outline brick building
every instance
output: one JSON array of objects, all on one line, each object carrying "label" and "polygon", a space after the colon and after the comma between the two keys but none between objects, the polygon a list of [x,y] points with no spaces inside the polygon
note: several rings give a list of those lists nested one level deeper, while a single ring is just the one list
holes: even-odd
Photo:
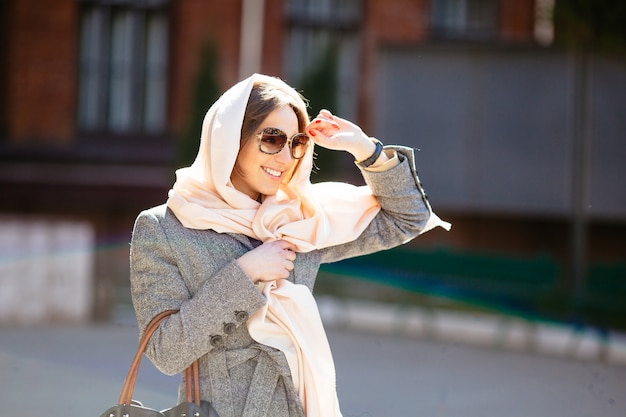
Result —
[{"label": "brick building", "polygon": [[[193,121],[194,96],[202,77],[210,78],[220,92],[253,71],[281,76],[296,87],[331,49],[334,53],[337,80],[336,110],[361,124],[366,131],[376,131],[376,102],[379,94],[378,71],[382,48],[437,44],[506,45],[533,47],[551,40],[549,20],[542,17],[541,6],[552,2],[529,0],[434,1],[420,0],[334,0],[321,2],[301,0],[5,0],[0,7],[0,47],[3,51],[0,78],[0,213],[15,216],[39,216],[86,221],[95,229],[95,270],[94,315],[106,318],[116,288],[127,279],[127,247],[134,218],[141,209],[163,202],[174,178],[180,139]],[[476,220],[490,214],[467,214],[457,208],[447,211],[444,203],[439,210],[456,224],[469,226],[454,236],[435,235],[429,242],[460,247],[473,247]],[[524,235],[529,221],[501,216],[497,221],[502,228]],[[497,249],[502,236],[480,233],[480,247]],[[509,246],[511,251],[534,250],[528,241]],[[213,66],[205,67],[206,51],[213,51]],[[540,228],[551,220],[541,219],[531,225]],[[563,230],[561,226],[548,226],[555,234]]]}]

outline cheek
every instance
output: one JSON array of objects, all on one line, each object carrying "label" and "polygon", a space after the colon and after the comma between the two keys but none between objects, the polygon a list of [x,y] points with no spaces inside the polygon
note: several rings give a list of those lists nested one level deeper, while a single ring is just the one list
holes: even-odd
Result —
[{"label": "cheek", "polygon": [[245,177],[247,175],[246,172],[248,172],[254,161],[251,155],[250,149],[246,147],[241,150],[235,162],[235,165],[233,169],[233,174],[237,174],[241,177]]},{"label": "cheek", "polygon": [[246,176],[246,172],[242,165],[238,161],[235,165],[232,172],[231,177],[239,178],[244,179]]}]

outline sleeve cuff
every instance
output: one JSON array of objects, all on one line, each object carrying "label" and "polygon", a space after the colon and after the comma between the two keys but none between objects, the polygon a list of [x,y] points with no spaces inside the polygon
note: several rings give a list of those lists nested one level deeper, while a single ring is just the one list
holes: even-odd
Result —
[{"label": "sleeve cuff", "polygon": [[388,148],[382,151],[388,156],[389,160],[382,164],[378,166],[372,166],[361,169],[371,172],[383,172],[388,170],[400,164],[400,160],[398,157],[397,153],[394,149]]}]

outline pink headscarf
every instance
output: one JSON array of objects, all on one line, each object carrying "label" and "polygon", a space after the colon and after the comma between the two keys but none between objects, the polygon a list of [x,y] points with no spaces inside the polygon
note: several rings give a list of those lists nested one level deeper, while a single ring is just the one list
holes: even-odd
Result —
[{"label": "pink headscarf", "polygon": [[199,153],[191,166],[176,171],[177,180],[169,194],[168,205],[185,227],[243,234],[262,241],[285,240],[295,244],[299,253],[348,242],[357,238],[379,211],[379,205],[368,187],[357,187],[349,184],[333,182],[312,185],[309,178],[313,165],[313,146],[309,147],[298,168],[290,180],[282,184],[276,196],[267,196],[261,204],[233,187],[230,178],[240,147],[240,140],[244,114],[253,85],[257,83],[267,83],[291,96],[306,116],[306,106],[299,94],[284,82],[276,78],[258,74],[254,74],[226,91],[207,112],[203,124]]}]

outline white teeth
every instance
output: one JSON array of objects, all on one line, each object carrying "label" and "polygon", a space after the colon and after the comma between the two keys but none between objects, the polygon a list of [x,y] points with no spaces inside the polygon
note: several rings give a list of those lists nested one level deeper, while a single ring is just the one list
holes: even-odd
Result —
[{"label": "white teeth", "polygon": [[274,170],[270,168],[264,167],[264,171],[271,175],[275,177],[279,177],[282,173],[281,171]]}]

